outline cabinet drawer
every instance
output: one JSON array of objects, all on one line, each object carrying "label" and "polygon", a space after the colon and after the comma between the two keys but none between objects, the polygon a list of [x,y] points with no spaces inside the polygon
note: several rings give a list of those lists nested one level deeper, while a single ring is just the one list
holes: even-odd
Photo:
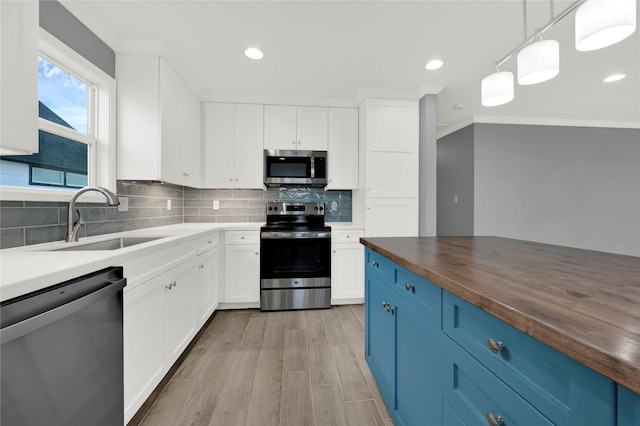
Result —
[{"label": "cabinet drawer", "polygon": [[555,423],[561,425],[598,424],[613,424],[615,413],[615,385],[610,380],[478,308],[445,291],[443,295],[443,332],[452,339]]},{"label": "cabinet drawer", "polygon": [[198,242],[198,254],[203,253],[219,245],[219,232],[213,232],[215,233],[210,233],[203,236],[199,237]]},{"label": "cabinet drawer", "polygon": [[337,243],[359,243],[359,239],[364,236],[364,230],[332,230],[332,242]]},{"label": "cabinet drawer", "polygon": [[524,399],[459,347],[446,336],[442,340],[444,353],[442,369],[443,375],[443,396],[450,404],[464,424],[470,426],[491,424],[489,416],[496,418],[501,417],[505,425],[536,426],[552,425],[554,424]]},{"label": "cabinet drawer", "polygon": [[260,242],[260,235],[259,231],[227,231],[225,235],[225,244],[255,244]]},{"label": "cabinet drawer", "polygon": [[395,283],[394,289],[399,295],[413,306],[418,308],[425,313],[425,317],[429,313],[437,314],[438,322],[440,318],[440,309],[442,293],[442,289],[438,286],[410,271],[403,267],[396,266]]},{"label": "cabinet drawer", "polygon": [[390,285],[394,282],[395,270],[395,264],[390,260],[368,248],[367,247],[365,254],[366,265],[365,266],[365,270],[367,274],[371,273],[378,277],[384,284]]}]

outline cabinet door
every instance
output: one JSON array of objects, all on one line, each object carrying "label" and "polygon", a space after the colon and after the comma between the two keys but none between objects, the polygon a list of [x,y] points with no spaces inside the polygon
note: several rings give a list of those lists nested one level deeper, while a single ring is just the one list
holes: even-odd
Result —
[{"label": "cabinet door", "polygon": [[635,426],[640,425],[640,394],[637,394],[626,388],[618,384],[618,412],[617,416],[618,420],[618,426]]},{"label": "cabinet door", "polygon": [[396,197],[407,198],[418,197],[419,167],[419,112],[418,103],[413,101],[398,101],[368,100],[365,104],[365,141],[366,145],[365,156],[366,167],[365,172],[366,197]]},{"label": "cabinet door", "polygon": [[429,324],[427,316],[423,315],[423,311],[401,300],[396,300],[396,396],[396,419],[398,424],[405,425],[431,424],[436,425],[442,424],[441,415],[441,407],[442,403],[439,382],[439,365],[438,354],[440,331],[440,325],[436,323]]},{"label": "cabinet door", "polygon": [[297,114],[296,107],[294,106],[264,105],[264,149],[289,150],[295,150],[297,138],[296,128]]},{"label": "cabinet door", "polygon": [[161,151],[160,155],[162,179],[172,183],[192,186],[199,186],[200,169],[199,130],[200,102],[191,89],[175,70],[164,59],[160,57],[159,81],[161,144]]},{"label": "cabinet door", "polygon": [[262,189],[263,185],[263,147],[264,131],[263,124],[264,114],[262,105],[256,105],[240,104],[235,106],[235,172],[234,183],[235,188],[250,189]]},{"label": "cabinet door", "polygon": [[198,257],[198,273],[196,303],[196,316],[198,324],[201,325],[210,317],[219,303],[220,267],[220,248],[216,246]]},{"label": "cabinet door", "polygon": [[165,290],[165,278],[161,275],[124,293],[123,333],[124,337],[124,394],[125,422],[129,421],[145,401],[162,378],[167,370],[163,348],[163,323],[164,314],[163,301]]},{"label": "cabinet door", "polygon": [[197,277],[195,258],[162,275],[164,279],[164,320],[165,354],[168,366],[173,363],[187,346],[195,334],[196,328],[195,301]]},{"label": "cabinet door", "polygon": [[398,237],[413,236],[417,236],[419,227],[418,218],[418,199],[366,199],[366,207],[365,214],[366,226],[365,233],[367,237],[384,237],[393,236]]},{"label": "cabinet door", "polygon": [[367,277],[366,320],[366,329],[365,356],[389,411],[395,411],[395,366],[396,360],[395,347],[396,343],[395,338],[396,323],[395,308],[393,301],[393,295],[384,283],[375,278]]},{"label": "cabinet door", "polygon": [[232,244],[225,247],[225,303],[259,303],[260,289],[260,258],[259,254],[260,244]]},{"label": "cabinet door", "polygon": [[30,154],[38,151],[38,96],[37,92],[38,22],[39,5],[37,1],[0,1],[0,154],[4,155],[13,154]]},{"label": "cabinet door", "polygon": [[333,244],[332,251],[331,295],[332,303],[340,303],[340,299],[347,300],[341,303],[358,303],[356,299],[362,300],[364,296],[364,279],[363,275],[364,267],[364,248],[361,244],[357,243],[350,244],[346,243]]},{"label": "cabinet door", "polygon": [[328,108],[328,182],[327,189],[358,189],[358,110],[354,108]]},{"label": "cabinet door", "polygon": [[327,151],[328,127],[328,111],[326,107],[297,107],[297,150],[314,150]]},{"label": "cabinet door", "polygon": [[204,186],[210,188],[233,188],[235,171],[234,169],[235,159],[235,108],[234,104],[206,103],[205,108],[204,155]]}]

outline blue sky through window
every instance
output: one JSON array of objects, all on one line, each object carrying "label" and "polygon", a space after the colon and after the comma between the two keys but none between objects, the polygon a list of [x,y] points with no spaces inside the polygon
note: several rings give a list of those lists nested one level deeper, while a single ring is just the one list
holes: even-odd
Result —
[{"label": "blue sky through window", "polygon": [[87,128],[88,114],[87,110],[88,88],[87,84],[43,58],[39,56],[38,61],[38,99],[72,127],[79,132],[87,134]]}]

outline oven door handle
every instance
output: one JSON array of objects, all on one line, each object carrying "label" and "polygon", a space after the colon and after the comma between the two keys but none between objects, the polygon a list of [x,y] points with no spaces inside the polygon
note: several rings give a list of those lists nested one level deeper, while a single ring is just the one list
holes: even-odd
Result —
[{"label": "oven door handle", "polygon": [[260,235],[261,239],[315,239],[323,238],[331,239],[331,231],[264,231]]}]

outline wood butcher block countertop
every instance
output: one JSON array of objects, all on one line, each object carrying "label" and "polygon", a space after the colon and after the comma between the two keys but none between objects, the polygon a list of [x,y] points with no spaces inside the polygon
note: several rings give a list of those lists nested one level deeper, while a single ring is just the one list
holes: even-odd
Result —
[{"label": "wood butcher block countertop", "polygon": [[388,258],[561,352],[635,392],[640,394],[640,258],[495,237],[416,237],[412,238],[361,238],[361,243]]}]

